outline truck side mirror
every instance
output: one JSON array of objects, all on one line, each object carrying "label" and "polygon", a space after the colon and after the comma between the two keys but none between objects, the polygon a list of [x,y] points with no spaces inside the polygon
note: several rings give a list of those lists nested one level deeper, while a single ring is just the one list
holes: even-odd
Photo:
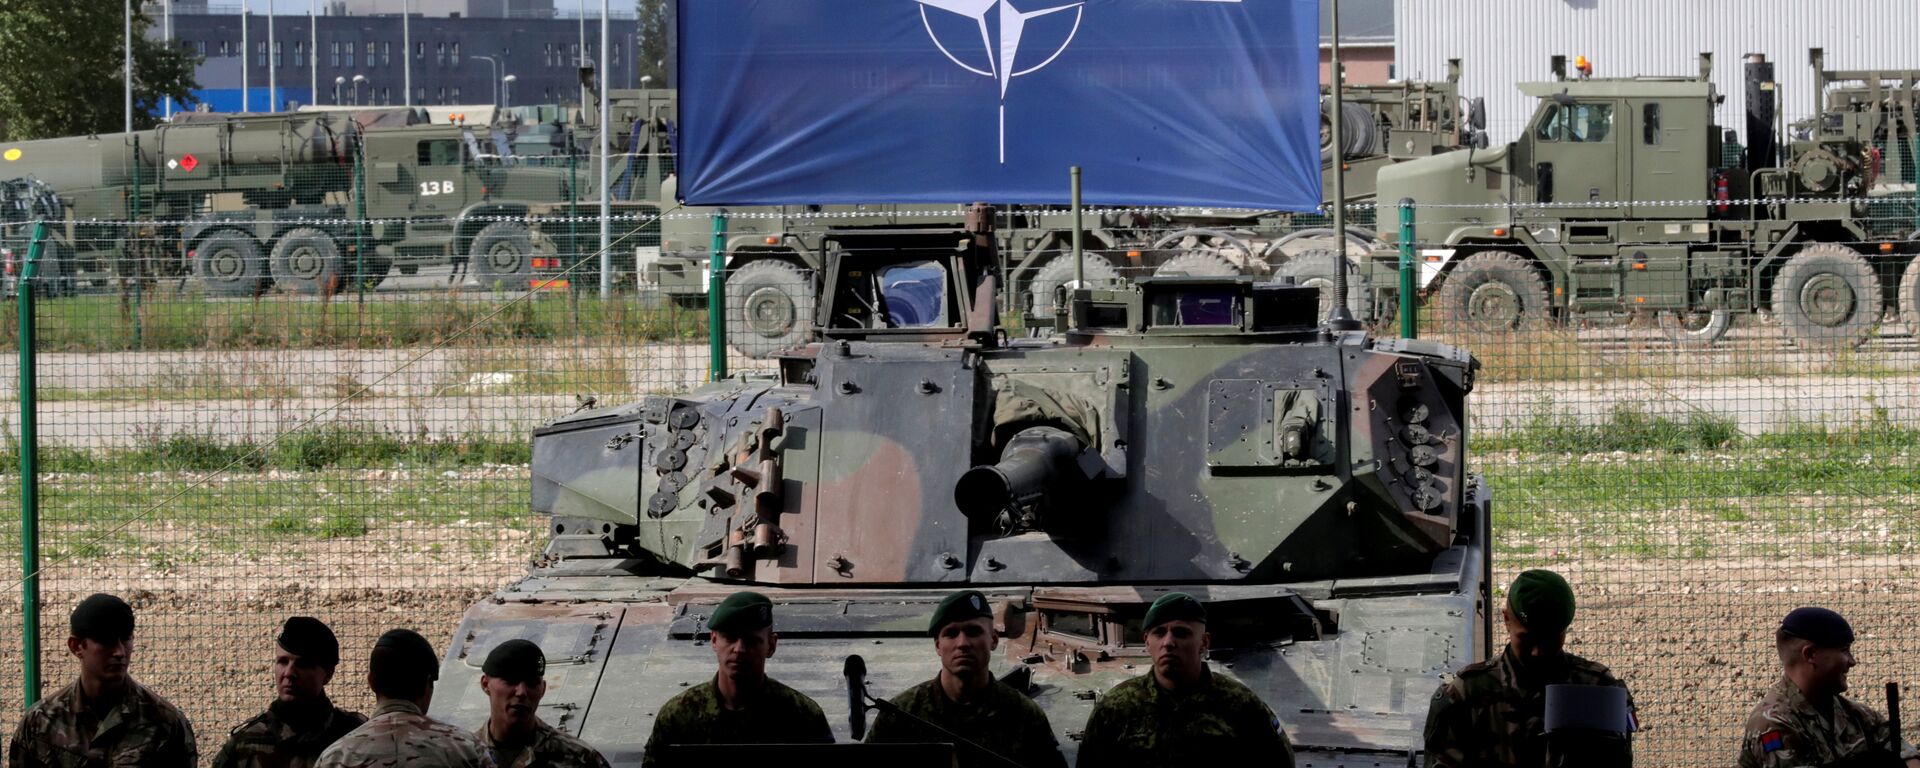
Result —
[{"label": "truck side mirror", "polygon": [[1468,125],[1475,130],[1484,130],[1486,126],[1486,114],[1484,97],[1474,97],[1469,101],[1468,114]]}]

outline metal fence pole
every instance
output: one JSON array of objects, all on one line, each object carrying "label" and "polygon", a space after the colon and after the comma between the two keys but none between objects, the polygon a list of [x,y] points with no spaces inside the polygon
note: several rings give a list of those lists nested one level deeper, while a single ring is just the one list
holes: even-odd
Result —
[{"label": "metal fence pole", "polygon": [[1071,166],[1070,171],[1072,227],[1071,245],[1075,269],[1075,290],[1085,287],[1083,244],[1082,207],[1082,168],[1078,166]]},{"label": "metal fence pole", "polygon": [[727,224],[725,212],[721,210],[712,214],[712,249],[709,268],[708,307],[710,358],[710,380],[719,380],[727,377],[727,355],[725,270],[726,256]]},{"label": "metal fence pole", "polygon": [[1401,337],[1408,339],[1417,338],[1418,322],[1414,287],[1415,283],[1414,220],[1415,201],[1411,198],[1402,198],[1399,202],[1399,282],[1398,295]]},{"label": "metal fence pole", "polygon": [[366,249],[366,179],[367,171],[364,138],[356,143],[354,181],[355,258],[354,281],[357,303],[364,305],[364,295],[366,286],[364,256]]},{"label": "metal fence pole", "polygon": [[21,425],[19,446],[22,562],[23,678],[24,707],[32,707],[41,695],[39,642],[40,592],[39,575],[37,441],[37,376],[35,368],[35,279],[47,232],[46,222],[36,222],[24,267],[16,287],[18,304],[19,396]]},{"label": "metal fence pole", "polygon": [[141,195],[141,185],[142,179],[139,135],[134,135],[132,141],[132,192],[130,200],[130,230],[134,237],[134,242],[123,244],[121,251],[123,256],[130,252],[134,255],[132,296],[133,349],[143,349],[143,331],[142,310],[143,278],[147,256],[140,245],[141,237],[139,222],[142,214]]}]

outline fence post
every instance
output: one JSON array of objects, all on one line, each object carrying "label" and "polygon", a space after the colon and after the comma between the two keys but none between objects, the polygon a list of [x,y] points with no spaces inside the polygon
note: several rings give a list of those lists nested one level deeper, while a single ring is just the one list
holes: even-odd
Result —
[{"label": "fence post", "polygon": [[727,375],[727,354],[725,270],[726,258],[727,224],[725,210],[717,210],[712,216],[712,247],[709,269],[708,302],[708,317],[710,328],[710,381],[724,379]]},{"label": "fence post", "polygon": [[129,229],[135,240],[121,248],[123,257],[130,252],[134,254],[132,310],[133,336],[133,349],[143,349],[142,297],[144,284],[143,277],[146,270],[146,251],[140,242],[141,234],[139,223],[142,214],[141,197],[142,178],[139,135],[132,136],[132,193],[130,202],[131,212]]},{"label": "fence post", "polygon": [[356,303],[364,306],[364,295],[368,280],[365,273],[366,229],[366,160],[363,135],[360,140],[356,142],[354,180],[355,262],[353,281],[356,289]]},{"label": "fence post", "polygon": [[39,646],[40,592],[39,576],[37,442],[37,374],[35,368],[35,299],[37,271],[47,233],[47,224],[40,220],[35,226],[23,269],[16,285],[19,327],[18,345],[19,364],[20,441],[19,445],[23,607],[23,680],[24,706],[32,707],[41,695]]},{"label": "fence post", "polygon": [[1415,201],[1411,198],[1402,198],[1399,202],[1399,280],[1398,295],[1401,337],[1411,340],[1418,337],[1417,302],[1415,295],[1415,288],[1414,215]]}]

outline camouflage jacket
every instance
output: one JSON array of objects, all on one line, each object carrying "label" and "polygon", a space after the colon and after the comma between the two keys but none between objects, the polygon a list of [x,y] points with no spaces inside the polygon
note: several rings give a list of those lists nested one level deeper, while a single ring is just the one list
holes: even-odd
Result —
[{"label": "camouflage jacket", "polygon": [[1224,765],[1294,766],[1292,746],[1273,711],[1251,690],[1237,680],[1209,673],[1204,687],[1190,692],[1165,691],[1149,673],[1123,682],[1101,696],[1089,717],[1075,765],[1107,767],[1179,765],[1205,755],[1205,762]]},{"label": "camouflage jacket", "polygon": [[1538,766],[1546,764],[1544,725],[1546,686],[1556,684],[1607,685],[1625,687],[1605,666],[1568,653],[1562,666],[1552,674],[1538,675],[1522,667],[1510,649],[1504,649],[1498,657],[1466,666],[1439,686],[1432,699],[1425,729],[1426,765],[1430,768],[1474,768]]},{"label": "camouflage jacket", "polygon": [[659,711],[644,749],[643,766],[659,765],[658,750],[681,744],[754,744],[833,743],[833,735],[820,706],[804,694],[769,677],[763,697],[754,707],[742,710],[730,710],[723,705],[715,682],[711,681],[695,686],[673,697]]},{"label": "camouflage jacket", "polygon": [[503,760],[501,751],[491,736],[489,728],[490,720],[479,727],[474,734],[489,754],[498,768],[609,768],[608,762],[603,755],[583,741],[571,736],[536,718],[532,737],[511,762]]},{"label": "camouflage jacket", "polygon": [[486,750],[471,734],[454,726],[433,720],[412,703],[405,701],[388,701],[377,708],[369,720],[340,739],[324,751],[316,765],[322,768],[395,768],[399,766],[414,768],[496,768]]},{"label": "camouflage jacket", "polygon": [[232,730],[225,744],[213,760],[211,768],[311,768],[326,748],[366,721],[365,715],[335,708],[330,701],[323,698],[313,702],[290,702],[275,700],[265,711]]},{"label": "camouflage jacket", "polygon": [[[1831,721],[1805,698],[1795,684],[1783,676],[1764,694],[1747,721],[1738,763],[1741,768],[1793,768],[1803,766],[1819,766],[1885,749],[1892,735],[1884,716],[1844,696],[1836,697]],[[1920,750],[1903,741],[1900,752],[1900,758],[1920,757]]]},{"label": "camouflage jacket", "polygon": [[[1065,768],[1065,761],[1044,711],[1030,698],[997,679],[965,701],[950,700],[936,678],[916,686],[891,699],[891,703],[904,712],[937,725],[992,752],[1028,768]],[[895,712],[881,710],[868,733],[867,743],[950,743],[950,738]],[[956,744],[956,753],[960,768],[1004,768],[1005,763]]]},{"label": "camouflage jacket", "polygon": [[11,741],[8,765],[24,768],[71,768],[115,766],[194,766],[198,758],[196,740],[189,721],[174,705],[130,678],[122,702],[98,718],[86,708],[78,681],[38,703],[25,714]]}]

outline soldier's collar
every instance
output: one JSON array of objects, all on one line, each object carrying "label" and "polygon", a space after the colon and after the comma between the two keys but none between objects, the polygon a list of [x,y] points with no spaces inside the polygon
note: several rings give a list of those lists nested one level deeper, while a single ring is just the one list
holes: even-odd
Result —
[{"label": "soldier's collar", "polygon": [[379,704],[373,713],[373,717],[394,713],[402,713],[416,715],[424,715],[422,709],[411,701],[400,699],[389,699]]}]

